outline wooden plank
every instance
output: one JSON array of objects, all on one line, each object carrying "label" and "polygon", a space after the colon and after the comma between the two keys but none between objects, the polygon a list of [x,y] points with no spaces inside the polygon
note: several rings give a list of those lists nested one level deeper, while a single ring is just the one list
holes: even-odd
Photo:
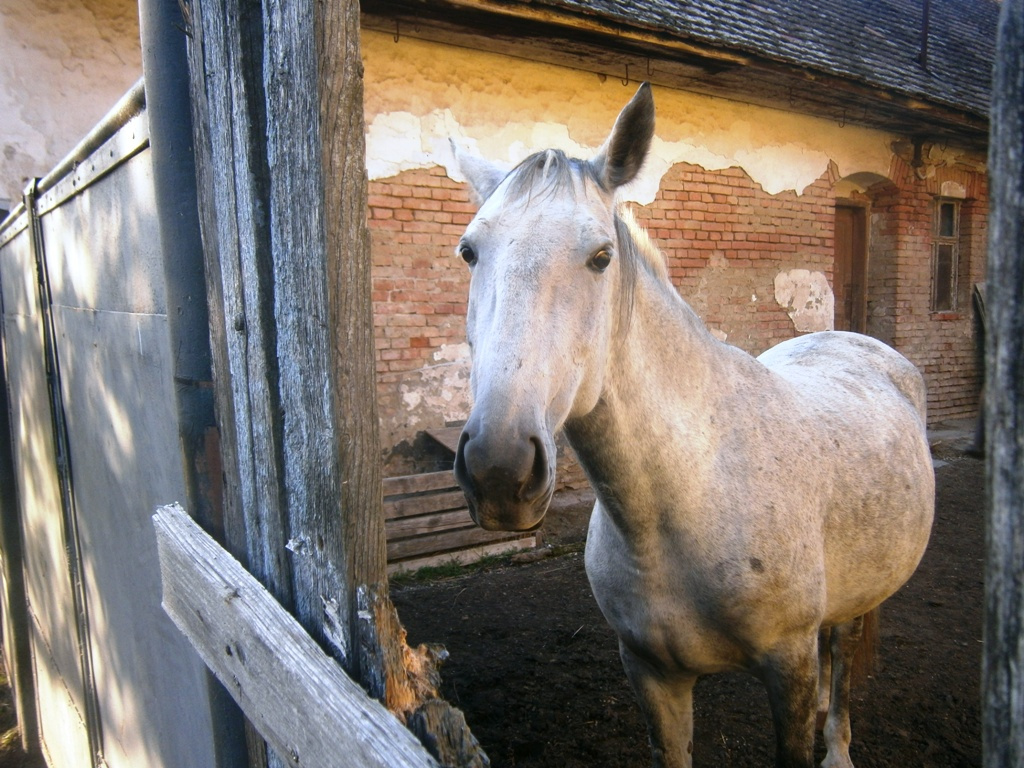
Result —
[{"label": "wooden plank", "polygon": [[390,574],[412,571],[425,567],[452,564],[467,565],[488,556],[505,554],[511,552],[532,549],[537,546],[537,540],[535,534],[528,537],[469,548],[456,551],[409,559],[389,563],[388,569]]},{"label": "wooden plank", "polygon": [[450,451],[453,455],[457,453],[458,447],[463,429],[462,427],[448,427],[450,428],[432,429],[428,429],[424,432],[430,437]]},{"label": "wooden plank", "polygon": [[[363,113],[362,72],[358,0],[285,2],[273,0],[251,7],[240,0],[192,0],[189,5],[191,68],[200,189],[210,191],[200,202],[207,267],[217,406],[224,451],[226,537],[233,548],[314,636],[375,696],[385,699],[413,683],[404,665],[404,637],[387,594],[386,557],[375,377]],[[476,743],[457,717],[429,737],[443,755],[448,745]],[[486,759],[479,750],[464,763]],[[335,760],[351,756],[346,745]]]},{"label": "wooden plank", "polygon": [[465,496],[461,490],[455,490],[400,498],[385,502],[385,520],[391,520],[424,514],[433,512],[466,508]]},{"label": "wooden plank", "polygon": [[[320,55],[335,55],[336,50],[319,51],[318,12],[332,10],[337,3],[267,1],[261,4],[264,40],[263,85],[268,104],[265,135],[269,174],[270,259],[272,272],[275,405],[280,409],[280,451],[275,457],[282,485],[272,490],[284,496],[294,604],[288,605],[304,627],[356,675],[359,665],[355,596],[356,584],[378,582],[359,573],[351,561],[350,540],[360,552],[374,545],[378,533],[383,554],[383,523],[361,530],[360,508],[348,500],[364,490],[365,474],[377,476],[373,502],[364,505],[380,514],[379,479],[378,461],[358,461],[379,456],[379,449],[363,443],[370,433],[376,436],[376,409],[368,404],[362,412],[342,394],[341,369],[352,372],[361,381],[362,350],[353,350],[353,360],[344,358],[349,342],[334,335],[350,333],[352,343],[360,343],[367,319],[357,314],[347,318],[333,295],[343,253],[337,240],[340,210],[325,207],[325,195],[341,205],[338,195],[366,193],[355,177],[325,176],[322,141],[333,149],[335,136],[322,135]],[[341,405],[343,399],[365,422],[351,431],[341,428],[341,420],[353,418]],[[339,104],[331,124],[349,125],[348,104]],[[362,147],[362,131],[351,136],[354,146]],[[357,529],[365,539],[359,543],[352,538]],[[363,242],[358,238],[351,245],[356,252]]]},{"label": "wooden plank", "polygon": [[983,766],[990,768],[1024,765],[1024,519],[1024,351],[1024,154],[1024,94],[1020,88],[1024,75],[1024,0],[1005,0],[1001,6],[993,84],[990,178],[989,260],[987,282],[988,321],[986,359],[986,424],[988,509],[984,649],[982,670],[983,718]]},{"label": "wooden plank", "polygon": [[451,471],[436,472],[387,478],[383,479],[383,490],[385,498],[406,494],[410,494],[443,489],[454,489],[459,487]]},{"label": "wooden plank", "polygon": [[467,547],[515,538],[524,534],[519,533],[497,532],[487,531],[474,526],[464,528],[387,542],[388,561],[396,561],[410,557],[431,554],[438,554]]},{"label": "wooden plank", "polygon": [[270,258],[269,193],[264,127],[252,125],[262,112],[261,15],[241,12],[240,0],[192,0],[190,62],[200,219],[205,257],[213,373],[224,475],[223,502],[227,545],[282,603],[292,604],[292,585],[285,546],[289,529],[279,454],[283,414],[274,389],[273,277]]},{"label": "wooden plank", "polygon": [[256,728],[287,764],[327,768],[343,765],[364,768],[434,768],[438,766],[412,734],[377,702],[367,696],[248,572],[204,532],[177,505],[159,508],[154,518],[163,584],[163,607],[228,690]]},{"label": "wooden plank", "polygon": [[388,541],[396,541],[400,539],[462,528],[475,525],[467,509],[463,508],[414,517],[397,519],[387,522],[386,528]]}]

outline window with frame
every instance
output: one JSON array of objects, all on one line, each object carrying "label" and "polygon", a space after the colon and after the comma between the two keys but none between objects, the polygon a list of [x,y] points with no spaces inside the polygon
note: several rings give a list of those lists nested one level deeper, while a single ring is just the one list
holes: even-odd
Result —
[{"label": "window with frame", "polygon": [[953,311],[957,310],[959,246],[960,214],[960,200],[940,198],[936,200],[933,240],[932,275],[932,312]]}]

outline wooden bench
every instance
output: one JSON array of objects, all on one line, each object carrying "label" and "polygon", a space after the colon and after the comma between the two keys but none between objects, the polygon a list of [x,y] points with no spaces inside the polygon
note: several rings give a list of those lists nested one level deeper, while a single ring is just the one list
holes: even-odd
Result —
[{"label": "wooden bench", "polygon": [[388,569],[392,573],[455,561],[462,564],[475,562],[484,556],[537,547],[537,532],[522,533],[486,531],[478,527],[470,517],[463,494],[450,470],[416,475],[388,478],[383,483]]}]

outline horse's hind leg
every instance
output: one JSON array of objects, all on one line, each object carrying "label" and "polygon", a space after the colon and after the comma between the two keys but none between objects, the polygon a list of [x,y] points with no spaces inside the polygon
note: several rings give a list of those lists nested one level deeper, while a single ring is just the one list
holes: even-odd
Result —
[{"label": "horse's hind leg", "polygon": [[762,663],[759,672],[768,692],[775,730],[777,747],[776,768],[813,768],[814,730],[818,696],[818,633],[814,632],[777,649]]},{"label": "horse's hind leg", "polygon": [[822,627],[819,631],[819,641],[818,645],[819,651],[818,694],[816,730],[821,731],[825,723],[831,695],[831,660],[830,645],[831,629]]},{"label": "horse's hind leg", "polygon": [[831,693],[824,733],[827,753],[821,768],[854,768],[849,755],[851,736],[849,706],[851,674],[855,655],[862,635],[863,617],[859,617],[848,623],[834,627],[831,631],[830,646],[832,660],[831,681]]},{"label": "horse's hind leg", "polygon": [[693,731],[692,692],[697,676],[677,676],[667,678],[654,672],[649,665],[620,644],[620,655],[625,671],[643,712],[647,723],[654,768],[692,768]]}]

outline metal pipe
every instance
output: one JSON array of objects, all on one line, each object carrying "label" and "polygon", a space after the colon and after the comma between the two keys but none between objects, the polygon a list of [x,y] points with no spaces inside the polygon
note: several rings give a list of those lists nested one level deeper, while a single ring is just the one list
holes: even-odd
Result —
[{"label": "metal pipe", "polygon": [[[37,755],[40,750],[39,723],[30,639],[31,627],[29,619],[24,567],[24,545],[19,482],[14,461],[13,443],[15,436],[11,430],[11,408],[8,392],[6,322],[0,322],[0,548],[3,552],[2,564],[6,590],[4,596],[6,600],[4,615],[6,622],[3,635],[8,672],[14,694],[15,706],[23,751]],[[0,319],[4,318],[3,291],[0,289]]]},{"label": "metal pipe", "polygon": [[141,77],[133,86],[83,139],[44,177],[36,185],[36,194],[40,196],[50,189],[71,172],[131,119],[142,112],[146,107],[146,94],[143,81]]},{"label": "metal pipe", "polygon": [[[209,439],[216,434],[206,281],[198,207],[189,74],[186,45],[187,23],[182,17],[182,5],[176,0],[139,0],[142,53],[155,196],[166,296],[169,335],[171,342],[179,440],[188,511],[196,521],[215,536],[222,527],[221,510],[211,489],[222,481],[214,468],[220,465],[217,441]],[[210,675],[208,688],[217,765],[221,768],[243,765],[247,756],[241,713],[223,688]]]}]

